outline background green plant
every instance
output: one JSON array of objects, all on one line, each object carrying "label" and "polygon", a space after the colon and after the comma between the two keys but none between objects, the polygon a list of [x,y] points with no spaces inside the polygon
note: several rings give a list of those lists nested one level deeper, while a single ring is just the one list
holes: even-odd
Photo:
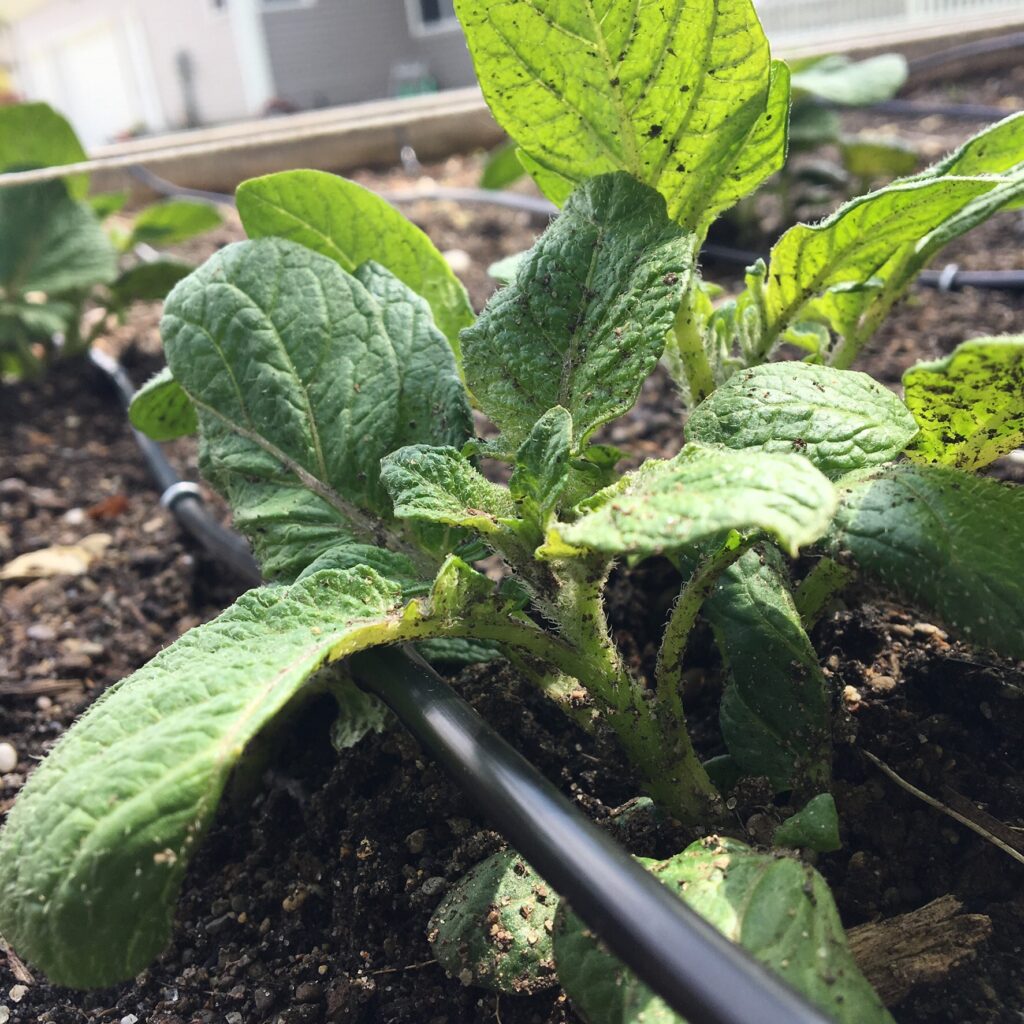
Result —
[{"label": "background green plant", "polygon": [[[161,300],[193,267],[169,256],[143,260],[123,256],[141,244],[163,246],[180,242],[219,225],[222,219],[212,206],[188,200],[163,201],[136,213],[129,234],[103,230],[102,221],[122,208],[128,197],[124,194],[88,195],[89,182],[86,174],[75,174],[63,179],[0,188],[0,379],[39,373],[55,358],[79,355],[108,325],[110,317],[122,318],[131,302]],[[0,174],[82,162],[88,157],[67,121],[44,103],[28,103],[0,108]],[[89,329],[82,327],[85,310],[98,311]]]}]

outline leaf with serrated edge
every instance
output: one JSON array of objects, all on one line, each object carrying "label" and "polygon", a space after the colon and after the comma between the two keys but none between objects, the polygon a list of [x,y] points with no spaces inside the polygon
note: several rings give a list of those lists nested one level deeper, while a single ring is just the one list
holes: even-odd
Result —
[{"label": "leaf with serrated edge", "polygon": [[343,271],[336,262],[294,243],[266,238],[227,247],[174,289],[167,301],[162,327],[169,366],[199,411],[203,472],[231,501],[237,526],[250,536],[267,576],[291,577],[335,544],[353,542],[388,547],[385,525],[391,514],[390,501],[379,479],[381,457],[413,437],[435,443],[464,443],[469,421],[464,395],[460,411],[454,359],[442,335],[430,323],[421,300],[381,267],[360,268],[361,281]]},{"label": "leaf with serrated edge", "polygon": [[[873,989],[860,972],[847,945],[845,933],[827,884],[813,868],[791,857],[755,852],[738,841],[710,836],[666,861],[637,858],[695,911],[841,1024],[895,1024]],[[563,902],[555,918],[554,949],[559,978],[570,999],[590,1024],[682,1024],[682,1019],[632,973],[600,946],[594,936]]]},{"label": "leaf with serrated edge", "polygon": [[720,708],[720,723],[728,750],[747,775],[767,777],[778,792],[798,785],[825,788],[829,785],[831,704],[828,689],[815,651],[804,630],[791,595],[788,575],[777,551],[768,545],[749,551],[723,573],[702,608],[711,625],[729,675]]},{"label": "leaf with serrated edge", "polygon": [[897,184],[848,202],[819,225],[798,224],[786,231],[772,249],[765,291],[766,329],[771,338],[798,316],[805,304],[834,285],[870,280],[889,261],[895,248],[918,240],[998,184],[995,179],[951,178]]},{"label": "leaf with serrated edge", "polygon": [[117,274],[116,253],[100,226],[99,220],[88,205],[70,198],[63,181],[0,188],[0,290],[9,299],[30,292],[41,292],[51,296],[112,281]]},{"label": "leaf with serrated edge", "polygon": [[175,379],[169,368],[164,368],[148,380],[134,395],[129,410],[129,418],[135,428],[154,440],[163,442],[194,434],[199,427],[195,408],[190,399]]},{"label": "leaf with serrated edge", "polygon": [[591,179],[575,191],[566,208],[519,265],[514,284],[497,292],[475,325],[462,333],[466,380],[481,407],[502,429],[506,444],[518,448],[539,418],[558,404],[572,415],[576,448],[599,426],[629,409],[660,356],[693,268],[692,237],[667,219],[661,196],[624,174],[615,174]]},{"label": "leaf with serrated edge", "polygon": [[455,448],[445,447],[409,446],[391,453],[382,461],[381,478],[393,501],[395,513],[398,517],[472,528],[483,533],[494,533],[501,529],[499,520],[515,516],[514,506],[507,490],[487,480]]},{"label": "leaf with serrated edge", "polygon": [[659,0],[653,3],[622,4],[619,0],[539,0],[529,3],[509,3],[505,0],[456,0],[455,8],[464,29],[483,92],[498,122],[538,164],[574,182],[619,169],[658,189],[667,200],[670,217],[694,229],[706,221],[706,211],[766,104],[770,74],[768,44],[750,0]]},{"label": "leaf with serrated edge", "polygon": [[573,524],[560,524],[550,533],[547,547],[555,552],[561,544],[612,554],[657,554],[693,545],[729,530],[767,532],[794,556],[799,548],[819,538],[829,526],[836,502],[835,490],[827,478],[801,456],[738,451],[688,444],[676,458],[668,461],[649,461],[591,501],[597,508]]},{"label": "leaf with serrated edge", "polygon": [[738,372],[693,411],[686,425],[686,439],[738,449],[755,449],[772,453],[800,453],[832,479],[854,470],[893,460],[918,432],[914,418],[897,397],[866,374],[789,361],[768,364]]},{"label": "leaf with serrated edge", "polygon": [[1024,658],[1024,488],[942,467],[900,464],[887,468],[854,474],[840,482],[840,505],[826,544],[834,558],[852,562],[864,574],[913,605],[923,609],[968,640],[1011,657]]},{"label": "leaf with serrated edge", "polygon": [[920,427],[920,435],[907,453],[915,461],[943,464],[966,470],[980,469],[1024,443],[1024,335],[975,339],[961,344],[948,356],[938,361],[918,363],[903,375],[906,403]]},{"label": "leaf with serrated edge", "polygon": [[351,272],[369,259],[381,264],[413,291],[427,300],[437,325],[458,354],[460,330],[472,323],[474,316],[464,287],[428,237],[389,203],[354,182],[321,171],[301,170],[273,174],[243,182],[236,192],[239,215],[250,238],[274,236],[296,241],[336,261],[345,270]]}]

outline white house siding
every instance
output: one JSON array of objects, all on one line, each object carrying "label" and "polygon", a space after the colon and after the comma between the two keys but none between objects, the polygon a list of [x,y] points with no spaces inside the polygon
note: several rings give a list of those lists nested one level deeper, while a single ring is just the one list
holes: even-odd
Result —
[{"label": "white house siding", "polygon": [[298,107],[307,108],[382,98],[394,94],[396,65],[420,63],[441,89],[471,85],[475,80],[464,39],[457,25],[415,39],[411,33],[405,0],[317,0],[304,4],[290,3],[286,0],[272,0],[264,5],[265,34],[277,98]]},{"label": "white house siding", "polygon": [[47,100],[69,118],[87,146],[99,145],[139,127],[152,131],[185,126],[185,103],[176,66],[178,52],[189,51],[195,76],[196,107],[201,120],[208,123],[235,119],[248,114],[230,19],[209,0],[52,0],[38,5],[11,24],[11,42],[17,62],[18,87],[29,98]]}]

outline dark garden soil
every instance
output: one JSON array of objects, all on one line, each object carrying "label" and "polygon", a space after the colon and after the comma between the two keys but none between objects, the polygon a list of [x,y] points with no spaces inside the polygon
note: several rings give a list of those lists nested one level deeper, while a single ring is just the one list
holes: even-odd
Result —
[{"label": "dark garden soil", "polygon": [[[483,1024],[556,1024],[577,1019],[556,990],[523,998],[498,997],[445,978],[425,939],[426,920],[451,883],[503,841],[397,726],[339,757],[330,748],[321,707],[308,707],[257,788],[232,793],[187,878],[170,949],[133,983],[90,995],[52,988],[0,945],[0,1021],[14,1024],[104,1022],[128,1024]],[[939,951],[939,977],[918,985],[893,1008],[901,1024],[1020,1022],[1024,1001],[1024,866],[897,785],[862,753],[868,750],[910,784],[982,821],[1012,846],[1024,846],[1024,669],[962,645],[914,612],[866,597],[834,612],[814,632],[837,705],[835,773],[844,847],[818,859],[848,928],[895,916],[952,893],[969,913],[989,918],[991,938]],[[116,403],[85,364],[61,366],[47,381],[0,388],[0,565],[20,554],[105,533],[110,541],[84,574],[3,584],[0,593],[0,740],[16,747],[18,767],[0,778],[0,814],[9,807],[31,768],[91,700],[166,644],[229,603],[240,588],[187,539],[160,508]],[[506,668],[467,669],[455,681],[461,692],[553,781],[641,855],[668,856],[694,838],[672,824],[641,815],[620,826],[615,814],[637,791],[613,750],[598,749]],[[968,336],[1022,330],[1024,298],[993,292],[936,293],[920,288],[897,312],[861,365],[892,386],[912,360],[940,355]],[[538,228],[522,213],[422,203],[410,211],[460,269],[479,308],[490,289],[487,264],[527,246]],[[613,580],[610,609],[622,647],[640,665],[652,665],[656,638],[679,583],[667,566],[654,563]],[[648,381],[638,408],[609,429],[608,438],[641,456],[672,453],[679,444],[679,406],[664,375]],[[714,716],[722,681],[708,638],[698,634],[689,655],[688,710],[704,755],[721,752]],[[1024,267],[1024,229],[1019,215],[1004,215],[946,254],[965,267]],[[110,340],[138,381],[158,366],[155,309],[138,312]],[[787,811],[752,785],[736,796],[730,833],[763,844]],[[459,158],[423,172],[449,184],[474,184],[480,161]],[[240,233],[231,223],[189,250],[198,259]],[[390,188],[415,184],[399,172],[364,173],[360,181]],[[192,444],[180,441],[171,452],[182,471],[194,476]],[[1000,474],[1024,480],[1020,466],[1004,459]],[[951,144],[971,129],[942,123]]]}]

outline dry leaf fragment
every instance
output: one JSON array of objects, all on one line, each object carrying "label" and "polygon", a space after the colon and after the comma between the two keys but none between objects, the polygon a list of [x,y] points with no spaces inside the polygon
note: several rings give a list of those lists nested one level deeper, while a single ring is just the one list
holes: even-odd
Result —
[{"label": "dry leaf fragment", "polygon": [[95,561],[100,558],[113,539],[107,533],[95,533],[87,536],[74,545],[57,545],[18,556],[0,568],[0,579],[7,580],[34,579],[65,575],[84,575]]}]

